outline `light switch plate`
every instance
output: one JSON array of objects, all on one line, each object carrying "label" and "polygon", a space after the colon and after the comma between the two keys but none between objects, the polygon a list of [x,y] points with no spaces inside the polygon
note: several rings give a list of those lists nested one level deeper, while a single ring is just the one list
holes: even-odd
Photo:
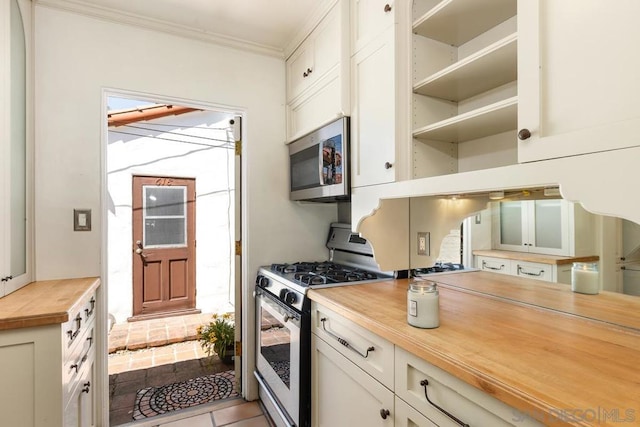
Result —
[{"label": "light switch plate", "polygon": [[74,209],[74,231],[91,231],[91,209]]}]

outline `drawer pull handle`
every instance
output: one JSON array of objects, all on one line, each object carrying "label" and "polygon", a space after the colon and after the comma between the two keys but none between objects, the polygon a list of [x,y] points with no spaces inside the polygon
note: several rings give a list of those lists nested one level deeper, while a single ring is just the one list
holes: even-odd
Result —
[{"label": "drawer pull handle", "polygon": [[91,306],[91,308],[89,309],[85,309],[85,314],[87,319],[93,314],[95,307],[96,302],[93,296],[89,302]]},{"label": "drawer pull handle", "polygon": [[390,411],[388,409],[384,409],[384,408],[380,410],[380,415],[382,419],[388,419],[386,418],[390,415]]},{"label": "drawer pull handle", "polygon": [[75,370],[75,373],[77,373],[79,368],[79,364],[75,363],[77,364],[74,364],[70,366],[70,370]]},{"label": "drawer pull handle", "polygon": [[425,379],[420,382],[420,385],[424,387],[425,396],[427,401],[433,406],[437,409],[455,422],[459,425],[463,427],[469,427],[469,424],[465,423],[447,411],[430,400],[428,396],[427,390],[427,386],[429,383],[427,379]]},{"label": "drawer pull handle", "polygon": [[544,273],[544,270],[539,270],[538,273],[534,273],[525,271],[519,264],[517,268],[518,270],[519,275],[520,273],[526,275],[539,277],[540,276]]},{"label": "drawer pull handle", "polygon": [[482,269],[494,270],[499,271],[503,269],[504,269],[505,265],[503,264],[499,266],[501,267],[494,267],[490,266],[485,262],[487,261],[483,261],[482,264]]},{"label": "drawer pull handle", "polygon": [[79,313],[75,319],[76,325],[76,330],[74,331],[69,330],[67,332],[69,339],[70,343],[71,342],[76,338],[79,333],[81,328],[82,318]]},{"label": "drawer pull handle", "polygon": [[340,344],[360,355],[361,357],[366,358],[368,357],[369,353],[375,350],[373,346],[370,346],[366,351],[366,353],[361,352],[353,347],[344,339],[336,335],[330,331],[326,329],[325,324],[328,318],[321,318],[323,329],[326,333],[337,340]]},{"label": "drawer pull handle", "polygon": [[86,382],[84,385],[83,390],[82,388],[82,393],[89,393],[90,391],[90,382]]}]

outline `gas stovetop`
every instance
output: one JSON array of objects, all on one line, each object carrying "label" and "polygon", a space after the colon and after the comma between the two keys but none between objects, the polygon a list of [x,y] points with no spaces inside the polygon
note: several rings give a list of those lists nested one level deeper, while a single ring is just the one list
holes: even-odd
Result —
[{"label": "gas stovetop", "polygon": [[448,273],[453,272],[472,271],[476,269],[465,267],[463,264],[446,262],[448,263],[436,262],[433,266],[429,267],[412,269],[411,274],[412,277],[435,274],[438,273]]},{"label": "gas stovetop", "polygon": [[326,285],[373,280],[391,277],[381,273],[377,273],[360,268],[336,263],[329,261],[322,262],[298,262],[291,264],[272,264],[270,270],[281,277],[294,282],[299,286],[306,287],[320,285]]}]

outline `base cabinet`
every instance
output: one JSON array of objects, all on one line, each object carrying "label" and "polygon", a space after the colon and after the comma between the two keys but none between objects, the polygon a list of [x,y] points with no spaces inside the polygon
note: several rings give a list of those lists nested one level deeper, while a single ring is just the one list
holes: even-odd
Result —
[{"label": "base cabinet", "polygon": [[[316,325],[319,313],[331,319],[332,325],[340,325],[339,331],[329,329],[329,333],[322,336],[317,324],[312,333],[312,427],[390,426],[401,427],[456,427],[465,423],[477,427],[537,427],[542,425],[530,417],[405,350],[378,336],[378,342],[372,340],[369,355],[373,355],[379,350],[385,351],[384,343],[395,349],[392,366],[394,381],[390,388],[383,385],[375,372],[369,369],[369,374],[362,369],[369,363],[367,354],[353,358],[346,358],[352,348],[358,349],[361,327],[314,302],[312,306],[312,322]],[[390,359],[384,357],[380,372],[385,372]],[[333,341],[338,332],[342,347],[338,347]],[[350,324],[354,332],[349,331]]]},{"label": "base cabinet", "polygon": [[394,396],[392,392],[316,335],[312,334],[312,426],[317,427],[346,427],[361,426],[374,427],[378,426],[390,427],[394,426]]},{"label": "base cabinet", "polygon": [[77,307],[69,321],[64,323],[0,331],[0,375],[2,386],[0,390],[0,404],[1,424],[14,427],[92,427],[97,425],[95,349],[96,341],[95,327],[96,309],[95,294],[73,305]]},{"label": "base cabinet", "polygon": [[572,263],[558,264],[550,264],[535,262],[530,262],[514,259],[509,259],[475,255],[476,268],[489,272],[516,276],[550,282],[558,283],[571,284],[571,269]]},{"label": "base cabinet", "polygon": [[[541,426],[537,421],[527,417],[519,411],[505,404],[484,392],[468,384],[446,372],[400,348],[396,346],[396,377],[395,392],[398,397],[406,402],[420,414],[441,427],[456,427],[464,423],[478,427],[495,427],[518,426],[524,427]],[[460,422],[454,420],[453,417],[457,418]]]}]

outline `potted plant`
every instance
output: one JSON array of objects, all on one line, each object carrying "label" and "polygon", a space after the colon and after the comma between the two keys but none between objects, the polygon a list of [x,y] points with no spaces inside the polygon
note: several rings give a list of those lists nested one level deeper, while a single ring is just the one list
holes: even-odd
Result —
[{"label": "potted plant", "polygon": [[224,364],[231,364],[234,355],[235,325],[234,319],[232,313],[216,314],[212,314],[212,320],[208,324],[202,325],[197,328],[197,333],[200,344],[207,356],[211,357],[214,353],[218,355]]}]

